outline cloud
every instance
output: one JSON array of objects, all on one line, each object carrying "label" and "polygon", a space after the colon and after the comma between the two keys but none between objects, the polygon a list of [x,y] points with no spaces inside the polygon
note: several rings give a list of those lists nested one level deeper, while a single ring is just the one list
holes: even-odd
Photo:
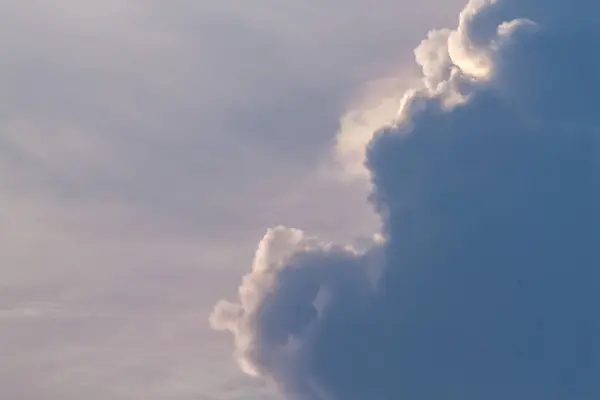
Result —
[{"label": "cloud", "polygon": [[[286,366],[298,367],[291,361],[297,353],[298,338],[306,334],[324,313],[326,307],[332,307],[331,300],[344,301],[344,308],[352,304],[358,307],[374,288],[376,271],[369,271],[365,266],[372,257],[360,253],[349,247],[339,247],[329,244],[319,243],[315,238],[307,237],[302,231],[280,227],[269,229],[258,247],[251,274],[247,275],[239,289],[240,303],[220,302],[210,320],[214,329],[232,331],[235,335],[238,353],[237,358],[246,373],[257,376]],[[283,378],[290,372],[279,370]],[[345,275],[344,281],[339,279],[340,275]]]},{"label": "cloud", "polygon": [[414,53],[423,71],[423,84],[405,94],[396,122],[376,132],[365,151],[372,184],[371,200],[381,219],[383,241],[362,252],[309,239],[300,231],[278,228],[269,231],[259,246],[252,271],[242,282],[237,303],[220,302],[212,316],[213,327],[233,332],[237,357],[245,370],[275,383],[287,398],[306,400],[400,399],[417,400],[456,398],[467,400],[598,398],[600,392],[598,377],[600,354],[600,285],[598,249],[600,242],[600,132],[594,97],[600,88],[600,59],[593,49],[600,45],[600,31],[591,23],[600,12],[596,3],[558,1],[472,0],[461,13],[457,29],[433,31]]}]

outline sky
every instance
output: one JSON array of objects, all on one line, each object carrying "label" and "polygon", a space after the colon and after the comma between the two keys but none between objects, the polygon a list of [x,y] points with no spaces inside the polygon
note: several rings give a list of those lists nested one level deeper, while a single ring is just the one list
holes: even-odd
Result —
[{"label": "sky", "polygon": [[417,3],[406,0],[277,2],[269,0],[242,1],[72,0],[5,0],[0,10],[0,202],[0,397],[13,400],[130,399],[168,400],[273,399],[286,395],[271,382],[249,377],[236,365],[231,338],[209,328],[209,317],[218,299],[234,297],[241,277],[249,271],[258,244],[269,228],[284,225],[310,232],[325,240],[370,247],[381,220],[367,200],[370,186],[364,165],[365,148],[374,130],[396,116],[404,91],[419,81],[420,71],[412,51],[432,28],[454,25],[463,1],[428,0]]},{"label": "sky", "polygon": [[373,1],[105,0],[6,0],[0,8],[0,309],[0,398],[14,400],[235,400],[340,400],[387,399],[424,400],[586,400],[600,397],[599,251],[600,245],[600,124],[594,96],[600,91],[600,7],[595,0],[377,0]]}]

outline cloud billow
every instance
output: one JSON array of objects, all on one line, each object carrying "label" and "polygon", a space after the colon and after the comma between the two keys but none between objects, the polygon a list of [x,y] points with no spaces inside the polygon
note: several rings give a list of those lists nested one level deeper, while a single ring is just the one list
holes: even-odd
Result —
[{"label": "cloud billow", "polygon": [[371,199],[382,220],[382,238],[365,251],[321,243],[299,231],[280,228],[270,230],[259,246],[252,272],[243,279],[237,303],[220,302],[211,318],[213,327],[232,331],[236,340],[237,357],[247,372],[274,381],[288,398],[307,400],[401,399],[418,400],[592,399],[600,397],[600,278],[599,274],[600,120],[594,99],[600,88],[600,29],[594,28],[590,14],[600,18],[600,7],[591,2],[499,1],[471,1],[462,12],[457,29],[432,32],[414,53],[424,72],[423,86],[406,93],[397,122],[376,132],[366,151],[373,187]]}]

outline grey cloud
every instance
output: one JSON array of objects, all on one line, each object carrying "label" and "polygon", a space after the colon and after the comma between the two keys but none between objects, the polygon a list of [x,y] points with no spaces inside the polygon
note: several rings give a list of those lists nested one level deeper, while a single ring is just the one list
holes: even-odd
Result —
[{"label": "grey cloud", "polygon": [[[350,252],[342,258],[337,248],[326,244],[305,246],[301,240],[283,246],[268,234],[257,251],[253,269],[239,288],[239,303],[220,303],[212,317],[213,327],[233,332],[239,359],[246,370],[274,382],[287,398],[304,400],[371,399],[399,398],[413,400],[456,398],[467,400],[495,399],[586,399],[600,396],[598,381],[600,355],[600,290],[599,264],[600,144],[598,115],[593,99],[599,88],[600,59],[594,51],[600,44],[600,31],[588,22],[600,17],[597,6],[591,2],[498,1],[471,1],[462,12],[458,29],[434,33],[416,51],[425,76],[423,87],[406,93],[399,120],[376,133],[366,152],[373,185],[371,199],[382,220],[383,241],[365,252]],[[336,289],[323,298],[319,292],[333,285]],[[301,235],[280,229],[281,236]],[[373,276],[380,276],[375,287],[370,286]],[[276,257],[263,257],[274,248]],[[269,280],[262,280],[263,271],[269,271]]]}]

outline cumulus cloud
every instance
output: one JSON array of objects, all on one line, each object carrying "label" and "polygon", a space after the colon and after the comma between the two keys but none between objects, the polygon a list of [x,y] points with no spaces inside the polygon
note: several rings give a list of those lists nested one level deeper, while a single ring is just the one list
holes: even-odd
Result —
[{"label": "cumulus cloud", "polygon": [[288,390],[301,393],[312,391],[310,377],[305,380],[287,380],[288,376],[302,375],[303,364],[297,357],[304,338],[319,327],[319,320],[333,311],[336,307],[341,309],[351,306],[359,308],[365,306],[375,288],[376,272],[373,261],[375,250],[360,252],[350,247],[343,247],[319,242],[316,238],[307,236],[301,231],[280,226],[269,230],[257,248],[251,273],[245,277],[239,289],[239,303],[220,301],[211,317],[211,325],[218,330],[229,330],[235,334],[237,351],[236,356],[243,370],[252,376],[270,376],[286,386]]},{"label": "cumulus cloud", "polygon": [[598,163],[600,148],[599,119],[593,100],[600,87],[600,58],[594,53],[600,42],[600,33],[589,14],[600,17],[600,7],[592,2],[492,0],[471,0],[460,14],[458,28],[431,32],[414,53],[423,71],[423,84],[405,93],[396,121],[374,134],[366,149],[366,162],[372,182],[371,200],[382,221],[382,241],[361,252],[342,246],[322,244],[298,231],[279,228],[269,231],[259,246],[252,272],[243,279],[237,303],[220,302],[212,316],[213,327],[234,333],[238,359],[246,371],[274,382],[288,398],[307,400],[400,399],[417,400],[436,399],[489,400],[512,399],[586,399],[599,397],[600,349],[600,279],[598,272],[600,174]]}]

